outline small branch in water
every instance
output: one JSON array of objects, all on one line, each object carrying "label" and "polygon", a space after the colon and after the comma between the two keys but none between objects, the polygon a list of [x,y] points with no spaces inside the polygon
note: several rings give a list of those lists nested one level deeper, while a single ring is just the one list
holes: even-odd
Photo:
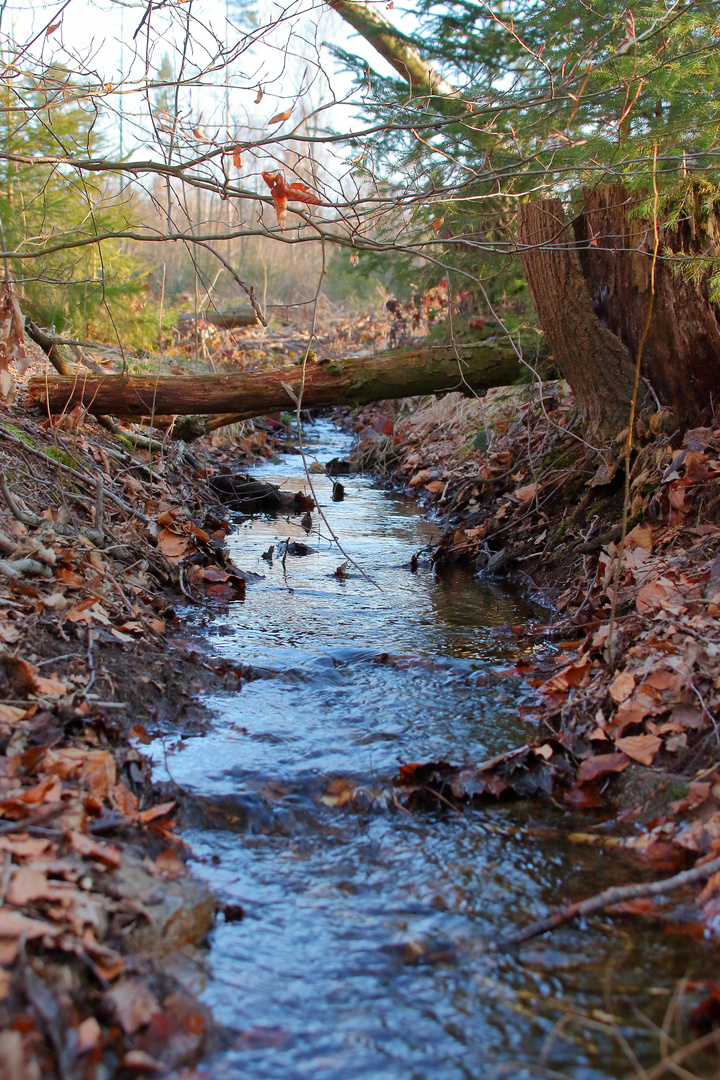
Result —
[{"label": "small branch in water", "polygon": [[577,917],[592,914],[614,904],[642,897],[663,895],[683,886],[705,880],[720,869],[720,856],[708,862],[661,881],[641,883],[612,887],[582,901],[567,905],[548,916],[531,924],[523,930],[501,939],[492,946],[493,950],[509,948],[541,935]]}]

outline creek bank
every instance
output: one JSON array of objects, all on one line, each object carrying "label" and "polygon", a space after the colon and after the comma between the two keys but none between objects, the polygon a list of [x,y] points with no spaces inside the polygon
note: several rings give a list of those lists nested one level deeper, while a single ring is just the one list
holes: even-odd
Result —
[{"label": "creek bank", "polygon": [[[445,763],[423,763],[427,775],[409,772],[397,778],[412,805],[442,801],[461,802],[544,789],[569,808],[626,832],[626,845],[659,874],[711,860],[720,853],[720,773],[717,769],[720,708],[720,421],[688,432],[675,431],[665,410],[641,414],[634,432],[626,533],[623,543],[624,454],[597,451],[582,439],[568,385],[558,382],[493,391],[482,400],[470,401],[459,396],[378,403],[348,418],[358,437],[356,464],[423,502],[444,532],[430,559],[438,568],[461,564],[483,575],[509,578],[552,602],[558,615],[553,625],[538,632],[559,644],[555,662],[524,667],[538,700],[522,709],[523,718],[537,726],[538,736],[523,753],[532,766],[529,773],[506,759],[473,770],[445,769]],[[694,890],[694,933],[715,936],[720,933],[720,874]],[[649,903],[642,913],[652,918],[657,909]],[[528,632],[519,626],[514,631],[521,641]]]},{"label": "creek bank", "polygon": [[0,1074],[5,1078],[144,1076],[191,1065],[225,1038],[197,997],[204,980],[202,942],[217,918],[218,904],[210,889],[186,870],[188,851],[175,830],[183,808],[182,794],[173,783],[154,783],[142,748],[159,732],[179,737],[205,729],[211,717],[202,700],[215,691],[236,691],[251,674],[240,666],[213,658],[177,612],[190,604],[220,605],[244,593],[246,574],[230,560],[224,538],[230,528],[224,504],[209,485],[210,476],[232,473],[274,452],[276,427],[259,425],[235,445],[205,440],[188,451],[180,444],[161,442],[158,453],[134,447],[131,433],[115,438],[79,411],[54,423],[37,419],[19,403],[0,414],[0,472],[4,478],[0,511]]}]

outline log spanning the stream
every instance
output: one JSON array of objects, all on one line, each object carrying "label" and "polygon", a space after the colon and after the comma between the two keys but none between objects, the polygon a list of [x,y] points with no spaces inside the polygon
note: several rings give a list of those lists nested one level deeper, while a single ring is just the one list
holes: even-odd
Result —
[{"label": "log spanning the stream", "polygon": [[97,377],[78,369],[74,376],[41,376],[29,380],[29,402],[52,414],[60,414],[81,403],[93,414],[127,418],[229,414],[236,422],[281,410],[293,411],[302,389],[302,408],[344,404],[359,405],[380,400],[454,391],[482,393],[493,387],[512,384],[522,372],[515,351],[509,341],[490,339],[474,344],[399,350],[365,357],[307,363],[304,384],[302,366],[224,374],[152,377],[116,374]]}]

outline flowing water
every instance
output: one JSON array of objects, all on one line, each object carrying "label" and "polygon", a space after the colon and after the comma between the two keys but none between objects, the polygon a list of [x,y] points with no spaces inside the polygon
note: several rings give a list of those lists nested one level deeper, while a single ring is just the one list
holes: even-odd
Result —
[{"label": "flowing water", "polygon": [[[239,518],[229,544],[238,565],[263,577],[248,586],[246,599],[202,616],[213,652],[256,666],[262,676],[208,702],[218,716],[208,733],[158,748],[157,763],[192,795],[198,824],[183,834],[194,853],[194,868],[226,902],[243,906],[243,921],[219,921],[211,936],[205,999],[219,1021],[239,1033],[204,1065],[211,1080],[316,1080],[479,1080],[495,1076],[605,1078],[636,1075],[616,1036],[602,1027],[619,1023],[641,1060],[656,1061],[656,1044],[640,1014],[661,1020],[675,979],[707,965],[702,946],[650,924],[611,918],[568,927],[510,954],[487,954],[487,943],[563,901],[639,877],[638,865],[612,851],[567,840],[573,828],[589,826],[552,807],[511,805],[441,814],[411,814],[393,804],[389,783],[401,763],[437,760],[478,762],[537,735],[517,714],[531,690],[516,665],[551,647],[519,645],[516,624],[542,624],[548,612],[502,587],[460,573],[436,577],[429,569],[409,570],[411,556],[440,535],[410,501],[381,489],[367,477],[347,477],[345,502],[332,503],[330,479],[315,476],[316,492],[344,546],[372,581],[350,566],[344,579],[332,575],[344,558],[315,528],[307,538],[296,519]],[[322,462],[349,452],[349,437],[320,422],[313,430],[310,454]],[[300,457],[287,455],[255,471],[292,491],[304,485]],[[261,554],[286,538],[307,543],[315,553],[267,562]],[[590,1027],[573,1022],[572,1015],[587,1017]]]}]

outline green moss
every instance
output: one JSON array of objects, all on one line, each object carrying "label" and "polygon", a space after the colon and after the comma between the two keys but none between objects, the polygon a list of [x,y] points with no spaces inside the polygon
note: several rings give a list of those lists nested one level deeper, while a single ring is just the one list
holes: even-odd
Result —
[{"label": "green moss", "polygon": [[35,444],[31,438],[19,428],[12,424],[6,422],[3,427],[31,448],[35,448]]},{"label": "green moss", "polygon": [[68,467],[76,469],[82,469],[83,463],[66,452],[53,447],[43,447],[42,450],[48,457]]},{"label": "green moss", "polygon": [[567,526],[563,521],[558,527],[554,535],[553,540],[554,543],[559,543],[564,536],[567,530]]},{"label": "green moss", "polygon": [[687,797],[689,793],[689,784],[685,783],[678,783],[669,788],[665,794],[666,801],[669,802],[679,801]]}]

